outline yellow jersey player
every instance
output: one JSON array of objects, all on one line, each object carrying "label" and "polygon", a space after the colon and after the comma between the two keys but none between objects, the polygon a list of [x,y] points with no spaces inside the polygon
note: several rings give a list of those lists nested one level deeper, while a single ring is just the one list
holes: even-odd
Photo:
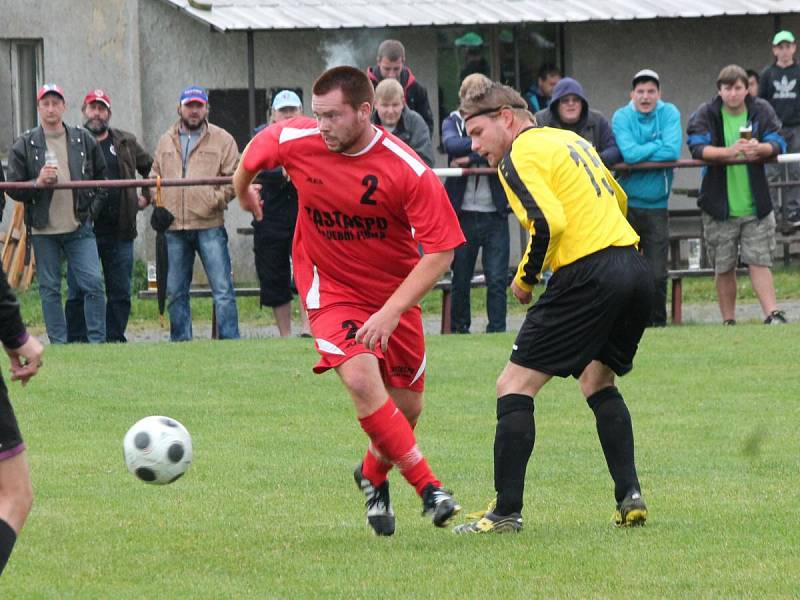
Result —
[{"label": "yellow jersey player", "polygon": [[474,149],[497,167],[512,209],[530,234],[530,242],[511,285],[514,295],[522,304],[531,302],[533,286],[545,271],[553,272],[543,294],[529,310],[514,344],[509,361],[497,381],[497,422],[494,449],[494,476],[497,499],[479,520],[457,527],[456,533],[512,532],[521,530],[525,472],[535,441],[534,396],[553,376],[578,378],[581,390],[595,415],[598,435],[615,488],[617,525],[641,525],[648,517],[634,463],[634,441],[630,414],[615,384],[615,376],[628,373],[651,311],[654,284],[646,262],[637,250],[638,236],[624,218],[626,196],[588,142],[570,131],[536,127],[523,99],[513,88],[482,78],[463,96],[460,110]]}]

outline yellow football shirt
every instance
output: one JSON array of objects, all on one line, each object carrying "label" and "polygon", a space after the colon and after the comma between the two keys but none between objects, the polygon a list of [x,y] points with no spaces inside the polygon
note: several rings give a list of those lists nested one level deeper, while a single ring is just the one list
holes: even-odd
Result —
[{"label": "yellow football shirt", "polygon": [[530,233],[531,239],[519,266],[515,280],[522,289],[530,291],[544,270],[555,272],[562,267],[610,246],[630,246],[638,243],[639,237],[626,220],[627,197],[589,142],[571,131],[545,127],[525,129],[514,141],[510,151],[498,165],[498,170],[511,207],[522,224]]}]

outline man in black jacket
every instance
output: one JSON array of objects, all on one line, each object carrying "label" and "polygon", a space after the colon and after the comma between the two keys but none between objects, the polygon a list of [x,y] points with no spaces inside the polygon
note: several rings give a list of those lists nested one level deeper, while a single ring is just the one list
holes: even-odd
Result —
[{"label": "man in black jacket", "polygon": [[56,183],[83,180],[100,180],[106,178],[106,166],[101,149],[92,135],[82,128],[66,125],[63,121],[66,104],[63,90],[55,84],[47,84],[38,89],[37,108],[41,125],[25,132],[13,143],[9,156],[9,181],[25,181],[38,183],[39,189],[9,191],[11,197],[26,204],[25,217],[35,252],[37,276],[45,325],[51,343],[67,343],[66,321],[61,299],[61,260],[63,255],[77,287],[86,297],[84,310],[89,343],[106,342],[106,299],[92,222],[102,208],[106,198],[106,190],[102,188],[54,189]]},{"label": "man in black jacket", "polygon": [[[8,390],[0,375],[0,575],[6,565],[18,535],[31,509],[33,495],[25,453],[25,446],[8,395]],[[29,335],[22,320],[18,301],[11,290],[4,272],[0,268],[0,340],[10,359],[11,381],[19,381],[24,385],[35,375],[42,364],[43,347],[37,339]]]},{"label": "man in black jacket", "polygon": [[368,68],[367,73],[371,82],[376,86],[385,78],[397,79],[404,88],[406,106],[421,115],[425,121],[432,137],[434,132],[433,116],[426,89],[414,76],[410,69],[405,64],[406,57],[403,44],[397,40],[387,39],[380,44],[377,57],[377,64]]},{"label": "man in black jacket", "polygon": [[[94,221],[94,231],[105,282],[107,298],[106,323],[106,341],[111,342],[126,342],[125,332],[130,314],[133,266],[133,241],[137,235],[136,224],[137,212],[149,205],[150,195],[149,188],[144,188],[140,197],[135,188],[109,188],[107,201]],[[97,140],[105,160],[108,179],[135,179],[137,172],[146,178],[149,173],[154,159],[142,148],[133,134],[109,126],[111,115],[111,103],[109,95],[101,89],[94,89],[85,96],[82,109],[85,121],[84,126]],[[84,316],[84,295],[75,283],[75,278],[71,270],[68,274],[69,294],[65,309],[69,341],[86,341],[86,326]]]},{"label": "man in black jacket", "polygon": [[[714,99],[700,106],[690,118],[687,131],[687,141],[693,157],[714,163],[705,169],[697,205],[703,210],[703,227],[709,258],[715,270],[715,281],[723,324],[735,325],[736,279],[735,269],[739,258],[748,266],[751,281],[764,313],[766,325],[786,323],[785,315],[778,309],[771,271],[772,257],[775,247],[775,220],[763,161],[784,149],[784,141],[779,134],[780,122],[771,106],[761,98],[753,98],[747,93],[748,78],[744,69],[736,65],[730,65],[722,69],[717,80],[718,94]],[[746,164],[728,164],[737,160],[747,160]]]},{"label": "man in black jacket", "polygon": [[[772,51],[776,61],[762,72],[759,85],[759,96],[771,104],[782,124],[781,135],[786,141],[784,152],[794,153],[800,151],[800,66],[795,58],[797,45],[794,35],[788,31],[781,31],[774,35],[772,43]],[[800,226],[800,186],[785,188],[782,193],[783,204],[782,211],[787,224],[796,227]],[[771,181],[781,181],[787,179],[794,182],[800,179],[800,162],[783,165],[777,164],[768,166],[768,174]]]},{"label": "man in black jacket", "polygon": [[[291,265],[291,251],[298,209],[297,191],[281,166],[273,170],[260,172],[256,181],[260,184],[264,215],[261,220],[253,220],[255,266],[260,285],[260,305],[272,307],[280,337],[289,337],[291,333],[293,285]],[[273,97],[270,124],[303,115],[302,101],[296,93],[290,90],[282,90]],[[302,325],[301,337],[311,337],[308,316],[302,304],[298,302]],[[254,131],[254,135],[267,126],[263,125]]]}]

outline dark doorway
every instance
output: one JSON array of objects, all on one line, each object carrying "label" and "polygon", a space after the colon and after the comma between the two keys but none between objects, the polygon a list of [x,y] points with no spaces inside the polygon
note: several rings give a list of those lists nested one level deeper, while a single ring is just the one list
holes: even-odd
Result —
[{"label": "dark doorway", "polygon": [[[240,89],[213,89],[208,91],[210,108],[209,121],[229,132],[236,140],[240,153],[252,137],[252,133],[249,129],[248,104],[248,91],[245,87]],[[258,87],[255,91],[256,109],[256,124],[260,125],[267,121],[267,90]]]}]

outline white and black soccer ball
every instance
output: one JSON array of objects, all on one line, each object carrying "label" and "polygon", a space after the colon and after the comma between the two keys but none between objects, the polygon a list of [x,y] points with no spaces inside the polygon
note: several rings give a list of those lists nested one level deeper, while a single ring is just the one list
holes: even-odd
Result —
[{"label": "white and black soccer ball", "polygon": [[161,485],[172,483],[185,473],[192,461],[192,441],[188,430],[177,420],[162,416],[150,416],[140,420],[131,427],[126,434],[123,441],[124,458],[128,470],[139,479],[147,483]]}]

